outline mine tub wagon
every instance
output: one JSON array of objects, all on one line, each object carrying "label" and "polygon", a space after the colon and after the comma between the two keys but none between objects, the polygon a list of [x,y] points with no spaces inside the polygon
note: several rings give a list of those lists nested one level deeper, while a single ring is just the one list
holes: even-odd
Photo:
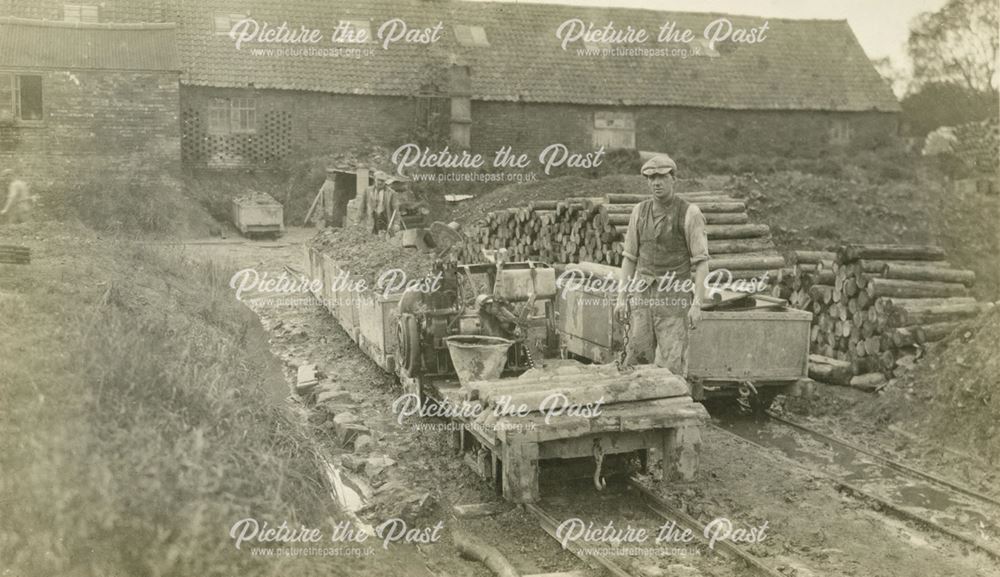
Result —
[{"label": "mine tub wagon", "polygon": [[[759,408],[766,408],[777,394],[796,393],[800,382],[808,376],[811,313],[786,307],[783,300],[761,295],[728,293],[719,301],[705,304],[699,326],[689,333],[687,375],[694,400],[702,400],[719,397],[736,397],[743,404],[755,399]],[[588,362],[607,363],[617,359],[624,345],[621,326],[612,312],[618,295],[600,280],[617,277],[619,269],[583,262],[581,265],[567,265],[566,271],[579,271],[577,278],[566,274],[557,304],[559,337],[566,355]],[[582,282],[586,279],[596,278],[599,282]]]},{"label": "mine tub wagon", "polygon": [[250,238],[261,236],[279,236],[285,232],[283,206],[269,195],[262,193],[254,193],[233,198],[231,207],[233,224],[243,236]]},{"label": "mine tub wagon", "polygon": [[617,298],[617,293],[587,284],[576,286],[568,284],[563,287],[557,300],[557,328],[560,342],[564,355],[599,364],[614,362],[619,356],[624,346],[622,325],[614,318],[614,308]]},{"label": "mine tub wagon", "polygon": [[351,339],[357,343],[360,325],[358,305],[359,295],[351,289],[353,281],[357,280],[357,276],[352,276],[349,271],[329,255],[321,255],[323,285],[327,294],[327,307],[343,329]]},{"label": "mine tub wagon", "polygon": [[333,258],[314,247],[307,247],[306,251],[310,289],[315,296],[333,317],[345,332],[356,342],[357,312],[354,298],[345,291],[340,289],[338,279],[341,273],[341,267]]},{"label": "mine tub wagon", "polygon": [[370,289],[362,291],[357,288],[361,278],[352,274],[336,260],[313,247],[306,248],[309,267],[309,278],[318,285],[313,292],[342,328],[361,350],[387,372],[395,372],[394,355],[397,341],[396,332],[396,308],[401,295],[397,293],[384,294]]},{"label": "mine tub wagon", "polygon": [[401,294],[384,294],[373,292],[356,294],[356,305],[354,309],[357,315],[357,336],[356,341],[360,349],[382,369],[391,373],[395,373],[395,356],[397,344],[397,309]]},{"label": "mine tub wagon", "polygon": [[768,301],[754,301],[753,305],[740,310],[704,310],[698,328],[690,332],[689,340],[687,374],[695,398],[702,399],[735,394],[742,398],[755,393],[765,408],[777,394],[795,392],[800,381],[808,377],[808,360],[812,314],[806,311],[770,306]]}]

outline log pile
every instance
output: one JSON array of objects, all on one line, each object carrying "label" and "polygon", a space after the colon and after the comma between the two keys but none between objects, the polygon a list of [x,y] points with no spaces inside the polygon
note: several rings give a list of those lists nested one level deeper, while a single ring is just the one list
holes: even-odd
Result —
[{"label": "log pile", "polygon": [[[473,239],[484,249],[508,249],[508,259],[514,261],[533,260],[551,263],[577,263],[585,261],[618,267],[623,261],[624,239],[631,213],[637,204],[650,196],[642,194],[609,194],[604,197],[570,198],[560,201],[536,201],[525,207],[516,207],[488,213],[472,231]],[[734,279],[758,278],[767,272],[769,281],[773,282],[785,265],[785,259],[776,251],[767,225],[750,223],[745,204],[739,200],[719,192],[678,193],[681,198],[699,206],[706,218],[711,270],[728,269]]]},{"label": "log pile", "polygon": [[957,138],[954,148],[955,155],[959,158],[970,168],[980,174],[989,175],[995,175],[1000,167],[996,152],[1000,143],[1000,127],[995,118],[977,122],[973,122],[961,125],[955,127],[954,132]]},{"label": "log pile", "polygon": [[799,251],[794,253],[796,264],[773,291],[775,295],[788,300],[791,306],[812,312],[810,375],[826,382],[874,389],[895,371],[900,357],[916,354],[918,347],[945,337],[963,323],[993,305],[976,302],[968,293],[975,280],[975,272],[951,267],[940,247],[924,245],[843,245],[837,252]]}]

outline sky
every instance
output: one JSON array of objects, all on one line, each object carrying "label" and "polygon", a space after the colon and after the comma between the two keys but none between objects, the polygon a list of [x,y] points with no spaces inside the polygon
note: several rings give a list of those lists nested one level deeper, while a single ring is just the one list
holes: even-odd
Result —
[{"label": "sky", "polygon": [[[592,6],[630,7],[665,11],[718,12],[766,17],[836,19],[848,21],[856,36],[870,58],[892,57],[897,66],[906,66],[905,47],[911,20],[921,12],[939,10],[947,0],[659,0],[530,0],[534,3],[551,3]],[[492,0],[514,2],[517,0]]]}]

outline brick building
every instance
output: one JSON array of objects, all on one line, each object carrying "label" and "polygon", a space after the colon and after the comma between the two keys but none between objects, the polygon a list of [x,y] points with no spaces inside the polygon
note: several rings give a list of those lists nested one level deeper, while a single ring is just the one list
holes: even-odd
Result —
[{"label": "brick building", "polygon": [[[56,42],[77,42],[68,36],[98,25],[108,35],[123,34],[126,26],[85,22],[174,22],[180,100],[173,108],[183,162],[190,166],[259,166],[284,159],[329,154],[374,145],[393,149],[407,142],[450,142],[488,155],[503,145],[531,155],[553,142],[583,152],[600,146],[672,151],[686,156],[749,153],[814,156],[832,151],[875,148],[895,139],[899,105],[868,59],[845,21],[767,19],[743,16],[726,16],[735,28],[768,26],[766,40],[751,45],[725,41],[711,47],[700,35],[708,24],[722,15],[628,9],[445,0],[105,0],[98,5],[71,5],[51,0],[0,0],[0,15],[74,22],[72,29],[46,24]],[[167,27],[137,25],[131,32],[146,39],[128,50],[134,60],[157,59],[122,71],[105,68],[87,74],[120,74],[157,85],[157,90],[139,90],[159,101],[143,104],[106,93],[99,100],[122,114],[89,122],[97,133],[131,115],[128,106],[152,106],[163,112],[154,124],[163,136],[172,138],[166,111],[170,99]],[[555,31],[570,18],[600,26],[610,22],[656,33],[664,23],[694,31],[694,40],[663,45],[652,41],[627,47],[674,50],[657,56],[606,56],[588,53],[613,46],[575,40],[563,47]],[[312,45],[247,41],[238,47],[229,34],[235,24],[249,19],[261,26],[318,29],[322,40]],[[399,19],[410,30],[438,30],[432,43],[393,42],[387,49],[377,37],[382,24]],[[369,34],[367,42],[330,41],[335,30]],[[48,68],[53,84],[77,62],[59,60]],[[0,154],[11,154],[10,127],[1,133]],[[29,138],[27,128],[15,130],[13,140]],[[56,109],[46,110],[48,125],[54,127]],[[64,117],[66,124],[80,123],[86,115]],[[115,90],[131,91],[127,82]]]},{"label": "brick building", "polygon": [[43,182],[64,179],[76,170],[135,170],[143,167],[178,168],[180,155],[178,62],[172,24],[119,24],[41,21],[7,17],[0,19],[0,167],[11,167],[23,175]]},{"label": "brick building", "polygon": [[[813,156],[840,149],[872,149],[895,139],[899,104],[865,54],[845,21],[768,19],[768,39],[755,45],[724,42],[710,50],[703,40],[671,46],[700,50],[700,56],[599,56],[581,52],[604,47],[576,41],[563,48],[555,30],[568,19],[642,27],[654,34],[666,22],[700,33],[718,14],[671,13],[630,9],[598,9],[556,5],[414,0],[245,2],[178,0],[178,43],[183,66],[182,109],[185,163],[217,165],[266,162],[293,154],[323,154],[374,143],[390,148],[435,134],[487,155],[504,145],[532,154],[551,143],[562,143],[574,150],[590,150],[599,145],[674,151],[688,155],[748,153]],[[361,57],[310,54],[298,46],[247,42],[238,48],[227,33],[234,24],[246,18],[273,26],[304,27],[324,32],[319,48],[363,48]],[[411,29],[431,29],[441,22],[440,39],[430,44],[393,43],[386,50],[377,38],[380,25],[399,18]],[[331,32],[339,25],[367,32],[372,41],[360,44],[330,42]],[[764,18],[728,16],[735,27],[760,26]]]}]

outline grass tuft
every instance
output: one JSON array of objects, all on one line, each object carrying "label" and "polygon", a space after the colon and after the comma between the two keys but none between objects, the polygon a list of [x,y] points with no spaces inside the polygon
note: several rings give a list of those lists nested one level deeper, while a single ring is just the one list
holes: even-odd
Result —
[{"label": "grass tuft", "polygon": [[[235,521],[247,517],[319,527],[334,513],[310,441],[274,399],[275,387],[285,387],[256,317],[231,297],[223,284],[229,277],[225,264],[192,262],[180,249],[167,250],[113,243],[89,268],[99,275],[81,278],[62,270],[35,268],[0,300],[0,336],[8,351],[0,375],[5,384],[0,393],[4,414],[0,424],[0,496],[0,556],[11,575],[283,575],[293,568],[296,575],[330,574],[321,558],[258,559],[234,548],[227,532]],[[67,270],[76,259],[64,259]]]}]

